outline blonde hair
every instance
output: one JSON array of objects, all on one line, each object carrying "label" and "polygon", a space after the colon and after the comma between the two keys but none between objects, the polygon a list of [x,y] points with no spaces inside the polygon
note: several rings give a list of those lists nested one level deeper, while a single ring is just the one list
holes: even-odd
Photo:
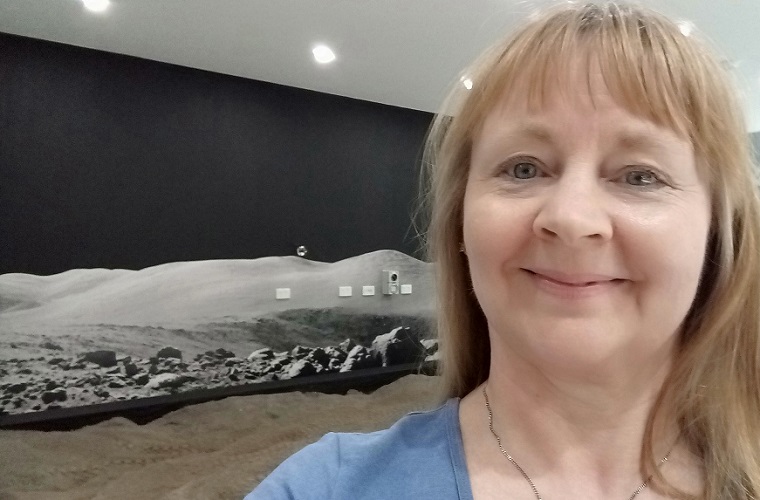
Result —
[{"label": "blonde hair", "polygon": [[705,473],[704,499],[760,499],[760,213],[748,135],[733,80],[706,43],[681,33],[677,25],[663,16],[643,8],[611,3],[602,5],[566,3],[528,20],[516,33],[481,56],[465,74],[475,82],[470,92],[457,84],[431,127],[424,156],[428,228],[426,239],[430,259],[435,262],[438,300],[438,329],[441,357],[440,369],[447,396],[464,396],[488,378],[490,357],[487,321],[472,291],[466,257],[461,253],[463,204],[472,144],[486,115],[505,92],[529,81],[527,99],[531,106],[539,106],[566,70],[572,55],[580,53],[596,58],[612,97],[628,111],[674,131],[692,143],[698,165],[709,183],[713,212],[703,275],[691,309],[683,322],[679,347],[672,371],[651,413],[642,447],[642,474],[654,474],[652,486],[677,497],[689,497],[665,483],[652,452],[653,421],[656,414],[671,414],[680,427],[683,439],[703,461]]}]

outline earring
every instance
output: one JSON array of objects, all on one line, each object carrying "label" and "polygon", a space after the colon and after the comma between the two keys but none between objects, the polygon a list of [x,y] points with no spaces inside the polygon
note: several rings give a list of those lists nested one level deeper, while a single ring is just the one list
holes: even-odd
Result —
[{"label": "earring", "polygon": [[463,242],[461,242],[459,246],[459,252],[465,254],[466,254],[466,250],[465,246]]}]

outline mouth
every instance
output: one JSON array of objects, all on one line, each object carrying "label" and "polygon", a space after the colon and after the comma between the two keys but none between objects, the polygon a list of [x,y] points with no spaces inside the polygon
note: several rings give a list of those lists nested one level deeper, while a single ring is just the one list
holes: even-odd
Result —
[{"label": "mouth", "polygon": [[556,285],[581,289],[610,284],[623,282],[627,280],[619,278],[613,278],[598,276],[566,275],[559,275],[556,273],[542,273],[523,268],[522,270],[525,271],[531,275]]}]

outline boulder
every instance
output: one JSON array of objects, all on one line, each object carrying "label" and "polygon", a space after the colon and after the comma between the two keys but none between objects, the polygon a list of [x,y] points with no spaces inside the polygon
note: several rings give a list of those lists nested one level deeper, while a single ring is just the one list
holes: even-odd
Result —
[{"label": "boulder", "polygon": [[275,355],[273,349],[269,348],[263,348],[252,352],[247,358],[248,361],[267,360],[273,359]]},{"label": "boulder", "polygon": [[342,364],[345,360],[347,356],[347,351],[334,347],[330,346],[325,348],[324,347],[324,352],[329,356],[331,360],[336,360]]},{"label": "boulder", "polygon": [[297,361],[290,366],[282,377],[283,379],[287,379],[313,375],[317,373],[317,368],[309,361],[305,359],[302,359]]},{"label": "boulder", "polygon": [[409,327],[398,327],[386,334],[380,335],[375,338],[372,343],[371,349],[379,361],[382,366],[388,366],[402,364],[421,362],[425,358],[426,352],[417,335],[413,333]]},{"label": "boulder", "polygon": [[8,386],[5,390],[6,393],[11,394],[18,394],[25,391],[27,389],[28,385],[25,383],[16,383]]},{"label": "boulder", "polygon": [[313,365],[321,367],[321,371],[327,368],[331,360],[331,356],[327,353],[325,349],[321,348],[315,348],[306,356],[305,360],[309,361]]},{"label": "boulder", "polygon": [[166,346],[158,351],[155,357],[159,359],[174,358],[182,361],[182,354],[180,350],[170,346]]},{"label": "boulder", "polygon": [[67,401],[67,394],[65,389],[60,388],[50,391],[46,391],[42,393],[41,398],[44,404],[49,404],[58,401]]},{"label": "boulder", "polygon": [[423,339],[419,341],[423,346],[427,355],[432,355],[438,352],[438,339]]},{"label": "boulder", "polygon": [[302,359],[306,357],[311,351],[312,350],[308,348],[303,346],[298,345],[292,349],[291,354],[294,358],[298,359]]},{"label": "boulder", "polygon": [[345,352],[348,353],[357,345],[353,340],[349,338],[340,343],[338,347]]},{"label": "boulder", "polygon": [[193,378],[182,374],[165,373],[154,376],[145,386],[146,388],[153,389],[176,388],[180,387],[186,383],[193,380]]},{"label": "boulder", "polygon": [[373,368],[381,366],[379,358],[376,356],[366,348],[360,345],[356,345],[348,354],[339,371],[342,372],[346,372],[360,369]]},{"label": "boulder", "polygon": [[99,350],[86,353],[82,357],[84,361],[90,362],[106,368],[112,367],[117,364],[116,353],[110,350]]},{"label": "boulder", "polygon": [[440,360],[440,351],[437,351],[433,354],[429,355],[425,357],[425,362],[439,362]]},{"label": "boulder", "polygon": [[133,377],[140,372],[140,370],[134,363],[130,362],[129,363],[125,363],[123,367],[124,369],[124,374],[128,377]]},{"label": "boulder", "polygon": [[214,351],[215,356],[216,356],[220,358],[231,358],[236,357],[234,353],[230,351],[226,350],[222,348],[219,348]]}]

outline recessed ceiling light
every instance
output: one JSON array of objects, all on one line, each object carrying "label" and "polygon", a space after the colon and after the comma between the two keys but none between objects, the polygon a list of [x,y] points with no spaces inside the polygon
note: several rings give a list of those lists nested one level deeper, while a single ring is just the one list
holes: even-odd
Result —
[{"label": "recessed ceiling light", "polygon": [[110,0],[82,0],[85,7],[89,10],[95,12],[103,12],[108,8],[110,4]]},{"label": "recessed ceiling light", "polygon": [[312,52],[316,61],[323,64],[333,62],[336,58],[334,52],[328,47],[324,45],[319,45],[313,48]]},{"label": "recessed ceiling light", "polygon": [[678,25],[679,29],[683,35],[689,37],[692,32],[694,28],[694,24],[692,22],[688,21],[680,21],[682,22],[678,22]]}]

